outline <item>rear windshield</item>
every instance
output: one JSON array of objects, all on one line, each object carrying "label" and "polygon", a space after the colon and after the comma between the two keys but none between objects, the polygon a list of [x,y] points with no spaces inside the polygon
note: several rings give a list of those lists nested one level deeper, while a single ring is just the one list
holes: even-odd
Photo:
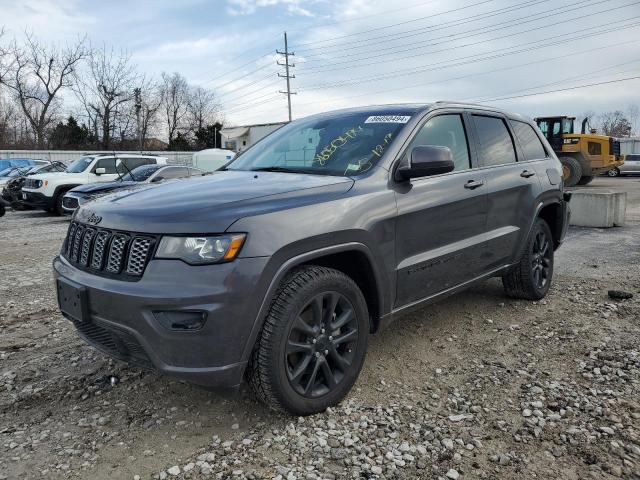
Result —
[{"label": "rear windshield", "polygon": [[410,119],[411,115],[391,111],[383,114],[359,113],[338,113],[333,115],[295,121],[279,129],[246,151],[228,166],[228,170],[274,171],[306,173],[310,174],[346,176],[360,174],[372,168],[379,160],[402,128]]}]

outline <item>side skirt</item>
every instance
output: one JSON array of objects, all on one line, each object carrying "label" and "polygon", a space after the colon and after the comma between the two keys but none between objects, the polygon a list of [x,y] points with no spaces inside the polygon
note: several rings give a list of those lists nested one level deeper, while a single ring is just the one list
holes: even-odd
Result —
[{"label": "side skirt", "polygon": [[472,279],[463,283],[438,293],[410,303],[406,305],[397,308],[380,318],[379,324],[377,332],[384,330],[386,328],[398,318],[408,313],[425,307],[436,302],[466,289],[476,283],[495,276],[500,276],[508,271],[512,265],[504,265]]}]

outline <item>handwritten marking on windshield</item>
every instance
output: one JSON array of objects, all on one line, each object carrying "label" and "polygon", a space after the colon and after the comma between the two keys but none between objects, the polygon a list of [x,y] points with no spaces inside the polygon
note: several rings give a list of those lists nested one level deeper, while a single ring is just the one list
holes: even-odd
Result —
[{"label": "handwritten marking on windshield", "polygon": [[334,152],[346,144],[350,139],[355,139],[362,129],[362,127],[358,126],[348,130],[342,135],[332,140],[329,145],[320,152],[315,156],[314,161],[319,163],[321,166],[325,166],[326,161],[330,159]]},{"label": "handwritten marking on windshield", "polygon": [[386,146],[391,142],[393,135],[392,133],[387,133],[383,139],[383,143],[376,146],[372,149],[372,154],[378,157],[378,158],[382,157],[382,155]]}]

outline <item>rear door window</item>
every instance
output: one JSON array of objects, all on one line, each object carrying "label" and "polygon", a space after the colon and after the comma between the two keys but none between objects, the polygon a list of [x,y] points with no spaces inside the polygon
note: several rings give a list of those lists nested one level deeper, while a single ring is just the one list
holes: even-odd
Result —
[{"label": "rear door window", "polygon": [[511,120],[510,123],[522,148],[524,160],[529,160],[542,159],[546,157],[546,152],[543,145],[535,131],[530,125],[524,122]]},{"label": "rear door window", "polygon": [[503,118],[480,115],[472,115],[478,138],[478,149],[481,166],[490,166],[513,163],[517,161],[513,141]]}]

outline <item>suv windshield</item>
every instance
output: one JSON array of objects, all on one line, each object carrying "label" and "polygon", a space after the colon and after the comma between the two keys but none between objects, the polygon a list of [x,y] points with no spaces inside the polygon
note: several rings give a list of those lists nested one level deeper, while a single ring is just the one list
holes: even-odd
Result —
[{"label": "suv windshield", "polygon": [[85,171],[90,164],[91,164],[95,157],[82,157],[75,160],[67,167],[66,172],[69,173],[79,173]]},{"label": "suv windshield", "polygon": [[412,116],[393,112],[373,115],[369,112],[335,114],[331,117],[323,116],[293,122],[279,129],[246,151],[228,166],[228,170],[272,171],[299,172],[313,174],[347,176],[362,173],[373,167],[382,156],[387,147],[395,138],[400,130]]},{"label": "suv windshield", "polygon": [[146,180],[157,170],[163,166],[161,165],[142,165],[132,170],[126,174],[122,176],[122,181],[132,181],[141,182]]}]

